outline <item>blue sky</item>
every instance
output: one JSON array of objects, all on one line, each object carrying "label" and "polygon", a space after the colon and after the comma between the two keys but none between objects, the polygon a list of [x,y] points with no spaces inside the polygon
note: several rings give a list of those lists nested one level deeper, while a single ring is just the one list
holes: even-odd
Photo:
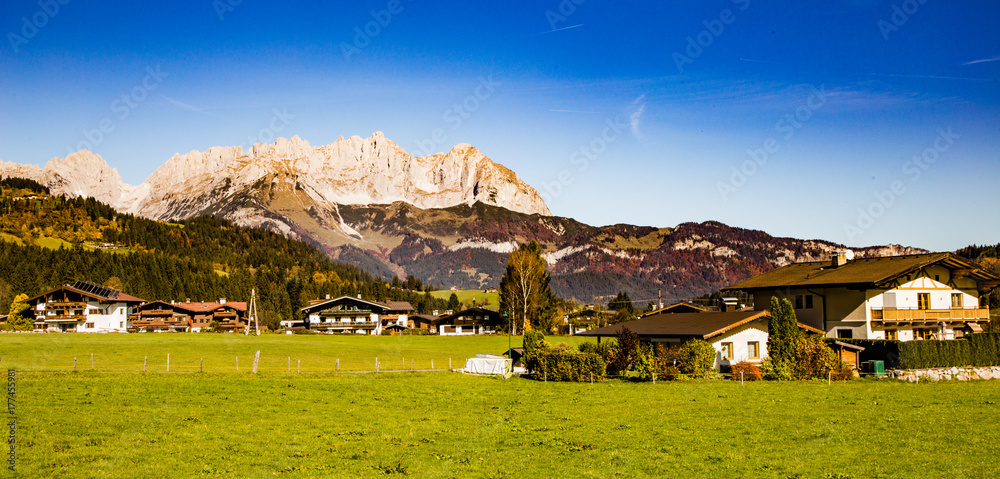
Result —
[{"label": "blue sky", "polygon": [[0,5],[0,160],[39,164],[84,146],[102,155],[129,183],[137,184],[175,153],[298,135],[316,145],[380,130],[410,152],[441,151],[469,142],[541,191],[553,213],[596,225],[621,223],[672,227],[680,222],[714,220],[784,236],[825,239],[857,246],[896,243],[939,250],[1000,241],[1000,223],[992,209],[1000,198],[1000,9],[993,2],[889,1],[786,1],[734,0],[693,2],[489,1],[450,4],[410,1],[343,2],[331,5],[292,1],[106,2],[9,0]]}]

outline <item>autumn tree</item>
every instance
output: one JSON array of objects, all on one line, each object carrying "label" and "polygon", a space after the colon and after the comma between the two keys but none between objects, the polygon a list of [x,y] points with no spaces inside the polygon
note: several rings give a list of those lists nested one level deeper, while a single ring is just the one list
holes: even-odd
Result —
[{"label": "autumn tree", "polygon": [[541,318],[547,318],[551,316],[556,299],[549,285],[551,277],[546,270],[546,264],[541,252],[541,246],[533,239],[530,243],[522,244],[518,250],[510,254],[505,273],[501,279],[499,291],[500,297],[500,309],[509,313],[515,319],[512,332],[516,335],[519,323],[522,330],[538,324]]},{"label": "autumn tree", "polygon": [[8,324],[16,330],[28,330],[32,329],[33,322],[33,318],[28,310],[30,306],[27,304],[28,296],[25,294],[18,294],[14,299],[9,308]]}]

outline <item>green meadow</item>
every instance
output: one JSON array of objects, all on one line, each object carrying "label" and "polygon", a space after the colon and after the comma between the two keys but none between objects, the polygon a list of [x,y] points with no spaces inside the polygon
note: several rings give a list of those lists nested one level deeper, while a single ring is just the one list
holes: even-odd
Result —
[{"label": "green meadow", "polygon": [[[330,357],[355,355],[358,369],[375,356],[411,356],[416,362],[460,357],[506,349],[506,337],[377,337],[190,335],[4,335],[0,335],[0,365],[17,367],[17,472],[4,477],[385,477],[700,477],[831,478],[906,477],[996,477],[999,472],[1000,381],[908,384],[892,380],[858,380],[847,382],[774,382],[694,381],[650,384],[613,380],[597,383],[547,383],[518,378],[503,380],[442,371],[345,374],[318,367],[296,375],[294,361],[329,365]],[[238,354],[250,356],[260,349],[261,369],[255,376],[245,368],[208,368],[210,362]],[[170,350],[171,372],[161,363],[144,374],[134,358],[161,356]],[[202,355],[207,359],[205,374],[189,366]],[[95,352],[95,370],[88,369],[90,350]],[[75,354],[79,370],[64,365]],[[285,367],[289,356],[294,359],[291,374]]]}]

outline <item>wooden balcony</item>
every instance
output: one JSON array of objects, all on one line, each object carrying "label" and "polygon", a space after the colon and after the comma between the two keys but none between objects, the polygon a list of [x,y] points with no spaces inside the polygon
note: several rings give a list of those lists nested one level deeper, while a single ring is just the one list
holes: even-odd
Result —
[{"label": "wooden balcony", "polygon": [[943,309],[908,309],[886,308],[872,308],[871,317],[873,322],[904,324],[921,323],[937,323],[941,322],[952,323],[960,323],[984,321],[989,321],[990,313],[988,308],[965,308]]},{"label": "wooden balcony", "polygon": [[84,315],[49,315],[44,317],[44,322],[49,323],[60,323],[77,322],[81,322],[86,319]]},{"label": "wooden balcony", "polygon": [[343,330],[374,330],[377,326],[376,322],[367,321],[365,322],[332,322],[310,323],[309,328],[316,330],[328,330],[332,329]]},{"label": "wooden balcony", "polygon": [[88,307],[87,302],[61,301],[50,301],[46,303],[46,309],[87,309]]}]

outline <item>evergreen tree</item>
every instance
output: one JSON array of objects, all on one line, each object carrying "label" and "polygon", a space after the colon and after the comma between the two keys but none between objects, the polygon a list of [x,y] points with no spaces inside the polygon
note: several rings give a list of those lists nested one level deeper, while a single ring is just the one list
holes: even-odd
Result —
[{"label": "evergreen tree", "polygon": [[771,297],[771,319],[769,325],[767,346],[771,369],[775,378],[780,379],[790,378],[791,372],[796,362],[796,352],[802,339],[797,320],[792,303],[787,299],[780,300],[776,297]]},{"label": "evergreen tree", "polygon": [[456,293],[452,292],[449,298],[447,305],[448,309],[457,312],[461,308],[461,304]]}]

